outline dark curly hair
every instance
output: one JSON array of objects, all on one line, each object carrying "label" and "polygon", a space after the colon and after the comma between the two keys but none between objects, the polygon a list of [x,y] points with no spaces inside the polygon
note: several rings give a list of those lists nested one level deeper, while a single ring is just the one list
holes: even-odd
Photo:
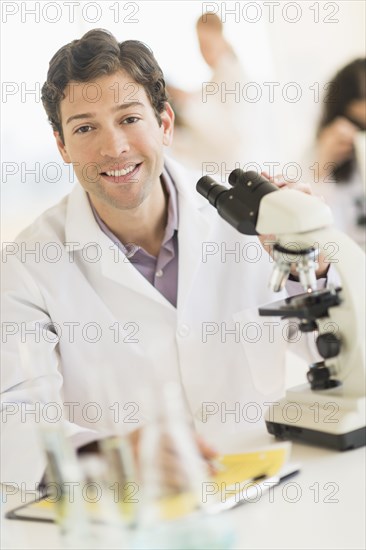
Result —
[{"label": "dark curly hair", "polygon": [[64,91],[66,87],[71,81],[82,82],[87,82],[105,75],[109,75],[121,70],[125,71],[134,81],[143,86],[154,110],[157,120],[161,124],[160,114],[164,111],[167,95],[164,77],[163,73],[150,49],[140,41],[130,40],[119,43],[111,33],[103,29],[95,29],[84,34],[82,38],[65,45],[57,51],[50,61],[47,79],[42,88],[41,99],[49,120],[54,130],[58,132],[63,140],[63,136],[60,112],[60,103],[65,96]]},{"label": "dark curly hair", "polygon": [[[366,58],[359,58],[346,65],[337,73],[329,84],[326,95],[324,99],[324,108],[317,135],[319,135],[321,131],[338,117],[344,117],[349,118],[346,113],[348,107],[353,100],[366,100]],[[353,157],[334,169],[333,176],[336,182],[347,182],[350,178],[355,168],[355,154]],[[356,121],[350,120],[356,125]]]}]

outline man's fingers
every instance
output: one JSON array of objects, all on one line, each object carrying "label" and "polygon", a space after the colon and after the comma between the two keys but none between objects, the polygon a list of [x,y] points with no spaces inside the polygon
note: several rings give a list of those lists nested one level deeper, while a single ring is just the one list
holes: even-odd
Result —
[{"label": "man's fingers", "polygon": [[[162,483],[167,491],[172,490],[174,491],[186,487],[189,482],[185,466],[182,462],[182,458],[177,451],[177,447],[169,434],[163,433],[160,438],[159,453],[157,457],[153,457],[152,460],[156,460],[157,465],[160,471],[163,475]],[[196,443],[199,454],[201,455],[203,466],[206,470],[208,475],[213,475],[218,472],[213,460],[218,456],[218,452],[200,436],[192,432],[192,436]],[[140,446],[142,430],[138,429],[128,435],[136,460],[138,469],[140,469]]]},{"label": "man's fingers", "polygon": [[218,471],[214,460],[218,455],[218,452],[210,445],[200,436],[196,434],[196,440],[199,450],[204,461],[204,464],[207,470],[207,473],[211,476],[215,475]]},{"label": "man's fingers", "polygon": [[261,175],[266,178],[273,183],[280,189],[286,189],[286,188],[298,190],[308,194],[312,194],[312,190],[310,185],[305,183],[289,181],[285,181],[283,174],[278,174],[272,177],[266,172],[261,172]]},{"label": "man's fingers", "polygon": [[219,453],[200,436],[196,434],[196,441],[200,452],[203,458],[207,459],[211,459],[215,458],[218,454]]},{"label": "man's fingers", "polygon": [[289,181],[285,181],[278,179],[276,181],[276,178],[280,178],[282,176],[276,176],[273,182],[280,190],[285,189],[291,189],[303,192],[304,193],[311,195],[313,194],[312,189],[310,185],[306,183]]},{"label": "man's fingers", "polygon": [[273,181],[273,178],[266,172],[265,171],[261,172],[261,174],[262,176],[270,181]]}]

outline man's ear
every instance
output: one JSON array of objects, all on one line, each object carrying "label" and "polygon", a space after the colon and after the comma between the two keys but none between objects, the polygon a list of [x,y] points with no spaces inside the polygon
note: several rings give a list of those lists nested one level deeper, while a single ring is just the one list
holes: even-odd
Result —
[{"label": "man's ear", "polygon": [[162,122],[162,126],[164,131],[163,136],[163,144],[167,146],[171,145],[172,139],[173,138],[174,122],[175,117],[174,112],[172,108],[168,102],[166,102],[164,111],[160,115]]},{"label": "man's ear", "polygon": [[66,150],[65,144],[64,144],[59,132],[58,131],[54,131],[53,133],[55,137],[57,146],[60,153],[65,163],[71,163],[71,160]]}]

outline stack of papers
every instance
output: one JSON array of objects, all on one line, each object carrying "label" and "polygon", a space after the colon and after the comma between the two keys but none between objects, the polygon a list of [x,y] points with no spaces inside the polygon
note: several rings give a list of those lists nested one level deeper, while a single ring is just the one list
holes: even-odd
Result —
[{"label": "stack of papers", "polygon": [[[214,514],[234,507],[243,502],[253,502],[265,491],[298,472],[299,466],[288,462],[292,443],[284,442],[265,448],[245,453],[224,455],[216,458],[214,462],[217,472],[213,477],[202,484],[202,502],[206,513]],[[18,519],[35,521],[52,522],[56,521],[56,508],[51,498],[44,496],[34,501],[17,508],[5,516],[10,519]],[[173,520],[188,514],[194,513],[197,499],[193,494],[186,493],[177,495],[164,497],[160,503],[163,519]],[[100,517],[98,503],[88,503],[88,510],[91,517],[100,522]]]}]

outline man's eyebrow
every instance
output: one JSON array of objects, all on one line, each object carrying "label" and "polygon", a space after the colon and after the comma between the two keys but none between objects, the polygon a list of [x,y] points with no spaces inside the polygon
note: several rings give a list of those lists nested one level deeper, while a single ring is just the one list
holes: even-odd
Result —
[{"label": "man's eyebrow", "polygon": [[129,102],[125,102],[117,106],[112,110],[115,112],[121,110],[123,110],[131,107],[138,106],[144,107],[144,104],[138,101],[133,101]]},{"label": "man's eyebrow", "polygon": [[[137,106],[144,107],[144,104],[138,101],[131,101],[133,102],[128,102],[120,104],[113,108],[113,112],[118,112],[118,111],[127,109],[131,107]],[[89,113],[84,113],[73,115],[68,118],[66,122],[66,125],[70,123],[70,122],[74,120],[78,120],[88,118],[93,118],[97,115],[96,114],[95,112],[87,112]]]}]

